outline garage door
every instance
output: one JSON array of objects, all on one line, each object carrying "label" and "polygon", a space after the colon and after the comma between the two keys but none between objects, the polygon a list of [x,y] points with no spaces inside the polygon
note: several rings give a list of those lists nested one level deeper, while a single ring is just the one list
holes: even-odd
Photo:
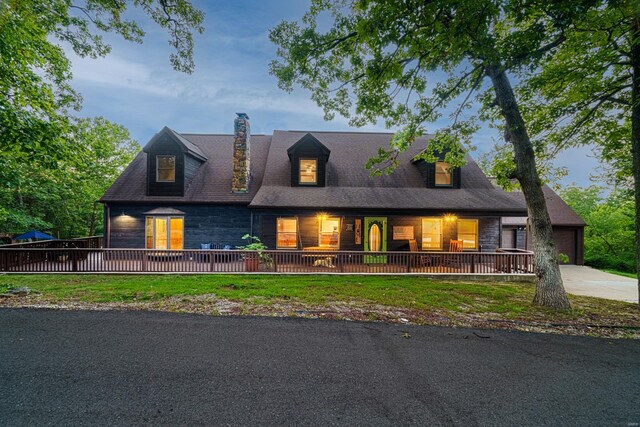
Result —
[{"label": "garage door", "polygon": [[554,228],[553,234],[556,247],[558,253],[563,253],[569,256],[569,264],[576,264],[576,228]]}]

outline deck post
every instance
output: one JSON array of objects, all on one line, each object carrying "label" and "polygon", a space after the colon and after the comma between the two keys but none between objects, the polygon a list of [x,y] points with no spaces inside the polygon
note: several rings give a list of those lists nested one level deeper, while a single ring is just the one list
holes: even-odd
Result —
[{"label": "deck post", "polygon": [[146,272],[148,267],[147,263],[148,261],[148,253],[145,249],[142,255],[141,268],[143,272]]},{"label": "deck post", "polygon": [[77,272],[78,270],[77,260],[78,256],[77,257],[78,253],[77,251],[71,251],[70,253],[72,264],[72,270],[73,272]]},{"label": "deck post", "polygon": [[476,255],[477,254],[472,254],[471,261],[471,273],[475,273]]}]

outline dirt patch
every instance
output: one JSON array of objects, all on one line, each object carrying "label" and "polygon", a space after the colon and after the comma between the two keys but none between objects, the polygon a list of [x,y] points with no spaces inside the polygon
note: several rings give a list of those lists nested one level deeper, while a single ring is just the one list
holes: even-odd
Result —
[{"label": "dirt patch", "polygon": [[273,299],[266,303],[262,300],[237,301],[221,298],[213,294],[193,296],[179,296],[150,301],[115,302],[93,303],[77,300],[56,301],[37,294],[0,299],[0,306],[59,309],[68,310],[131,310],[160,311],[222,316],[233,315],[246,315],[276,317],[295,317],[407,324],[490,329],[502,329],[532,332],[604,337],[640,339],[640,316],[629,316],[628,314],[596,316],[589,314],[576,318],[560,315],[552,320],[542,315],[525,317],[505,318],[498,313],[473,313],[461,311],[432,310],[428,309],[419,310],[391,307],[358,300],[329,302],[322,305],[310,305],[291,299]]}]

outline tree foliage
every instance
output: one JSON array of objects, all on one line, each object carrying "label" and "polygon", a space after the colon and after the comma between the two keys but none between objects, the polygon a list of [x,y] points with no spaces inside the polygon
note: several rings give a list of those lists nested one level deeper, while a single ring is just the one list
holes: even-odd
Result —
[{"label": "tree foliage", "polygon": [[68,112],[79,108],[81,98],[69,84],[71,78],[70,63],[61,44],[68,43],[76,54],[82,57],[100,57],[109,53],[110,48],[101,35],[108,32],[117,34],[130,41],[141,43],[144,33],[139,23],[126,17],[127,12],[132,9],[141,10],[169,34],[169,43],[175,50],[169,58],[175,70],[189,72],[193,70],[193,31],[202,32],[203,13],[193,7],[188,0],[79,0],[75,2],[67,0],[5,0],[0,3],[0,151],[2,155],[18,156],[52,166],[59,160],[72,156],[77,151],[66,134],[72,130]]},{"label": "tree foliage", "polygon": [[616,189],[605,197],[602,196],[602,188],[594,186],[585,188],[577,187],[569,187],[562,192],[563,199],[589,224],[585,229],[584,243],[585,253],[585,264],[598,268],[612,269],[627,272],[636,272],[635,259],[634,237],[635,233],[634,224],[635,208],[632,192],[624,189]]},{"label": "tree foliage", "polygon": [[21,233],[33,228],[45,230],[63,238],[86,236],[101,230],[102,218],[101,211],[95,204],[140,149],[138,144],[130,138],[128,131],[124,127],[109,122],[102,118],[74,120],[71,125],[73,129],[73,143],[79,151],[70,159],[58,161],[54,168],[36,161],[26,162],[18,157],[4,156],[0,158],[0,231],[11,235]]}]

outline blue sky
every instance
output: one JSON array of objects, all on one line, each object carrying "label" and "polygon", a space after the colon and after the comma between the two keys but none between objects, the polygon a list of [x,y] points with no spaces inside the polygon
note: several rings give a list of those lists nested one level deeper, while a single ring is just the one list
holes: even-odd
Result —
[{"label": "blue sky", "polygon": [[[234,112],[247,112],[251,118],[252,133],[271,134],[275,129],[332,130],[350,130],[346,120],[339,117],[330,122],[324,121],[322,112],[311,100],[308,92],[297,90],[290,94],[278,89],[275,78],[268,74],[268,63],[275,58],[275,48],[268,39],[268,30],[281,21],[301,18],[307,8],[307,1],[291,0],[195,1],[196,6],[205,11],[204,34],[195,36],[195,72],[190,75],[176,72],[171,68],[168,58],[171,51],[164,32],[152,23],[142,20],[147,34],[142,45],[126,42],[110,35],[105,38],[114,46],[111,54],[101,59],[84,59],[69,55],[73,66],[74,86],[84,97],[82,116],[102,116],[127,127],[142,146],[159,130],[166,125],[179,132],[192,133],[232,133]],[[589,185],[589,175],[599,165],[589,146],[566,151],[558,156],[557,163],[568,167],[570,175],[562,180],[563,186],[575,182],[581,185]],[[474,141],[479,153],[488,150],[502,135],[485,125],[478,133]],[[365,126],[356,130],[386,130],[382,124]],[[428,131],[435,131],[445,120],[427,126]]]}]

